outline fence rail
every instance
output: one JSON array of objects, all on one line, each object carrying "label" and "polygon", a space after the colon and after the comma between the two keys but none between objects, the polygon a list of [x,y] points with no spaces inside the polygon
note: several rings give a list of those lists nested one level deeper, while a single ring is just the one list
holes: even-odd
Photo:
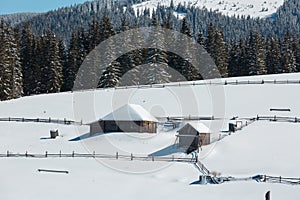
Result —
[{"label": "fence rail", "polygon": [[4,154],[0,154],[0,158],[94,158],[103,159],[124,160],[128,160],[149,161],[153,161],[174,162],[190,162],[188,163],[195,162],[190,158],[183,157],[167,156],[136,156],[132,154],[130,155],[122,155],[117,152],[116,154],[96,154],[95,152],[91,153],[75,153],[74,151],[71,153],[62,153],[61,151],[58,153],[48,153],[47,151],[44,153],[27,153],[29,152],[21,153],[15,153],[8,151]]},{"label": "fence rail", "polygon": [[206,174],[204,175],[209,175],[210,173],[210,171],[205,167],[203,163],[202,163],[197,159],[194,164],[195,164],[195,165],[201,173]]},{"label": "fence rail", "polygon": [[263,182],[276,183],[288,184],[295,185],[300,185],[300,177],[298,178],[290,178],[279,176],[280,177],[270,176],[264,175],[262,180]]},{"label": "fence rail", "polygon": [[270,80],[265,79],[257,80],[222,80],[222,81],[211,79],[212,80],[195,81],[183,82],[169,83],[161,84],[141,85],[125,86],[121,86],[110,88],[89,88],[78,90],[70,91],[73,92],[82,92],[87,91],[102,90],[113,89],[117,90],[128,89],[141,89],[162,88],[177,87],[198,86],[210,86],[208,85],[215,86],[236,85],[253,85],[272,84],[276,84],[280,85],[285,84],[289,84],[300,85],[300,80],[295,80],[291,79],[283,80],[270,79]]},{"label": "fence rail", "polygon": [[61,119],[43,118],[19,118],[11,117],[7,117],[5,118],[0,118],[0,122],[30,122],[47,123],[61,124],[66,125],[83,125],[83,123],[82,122],[78,122],[71,120],[66,119]]},{"label": "fence rail", "polygon": [[271,116],[263,115],[257,115],[256,117],[246,118],[239,118],[242,119],[253,121],[275,121],[286,122],[290,122],[299,123],[300,122],[300,118],[295,116],[295,117],[290,116],[286,116],[270,115]]}]

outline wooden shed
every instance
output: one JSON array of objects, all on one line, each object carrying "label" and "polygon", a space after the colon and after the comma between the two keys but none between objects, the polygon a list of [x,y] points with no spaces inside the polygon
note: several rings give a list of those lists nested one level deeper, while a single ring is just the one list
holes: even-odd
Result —
[{"label": "wooden shed", "polygon": [[184,149],[188,152],[191,152],[198,149],[201,146],[210,144],[210,138],[211,132],[209,128],[202,123],[200,122],[187,122],[182,128],[178,130],[178,134],[177,136],[179,139],[179,147]]},{"label": "wooden shed", "polygon": [[115,132],[129,132],[150,133],[157,133],[157,126],[158,120],[154,117],[146,110],[142,106],[134,104],[127,104],[117,109],[111,113],[99,120],[90,124],[90,134],[100,133]]}]

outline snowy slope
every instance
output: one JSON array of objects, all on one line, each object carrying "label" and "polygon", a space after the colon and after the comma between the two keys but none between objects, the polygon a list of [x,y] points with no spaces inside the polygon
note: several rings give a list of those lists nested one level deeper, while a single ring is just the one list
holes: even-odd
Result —
[{"label": "snowy slope", "polygon": [[[196,6],[200,8],[206,8],[210,10],[216,11],[229,16],[238,15],[242,15],[254,17],[258,17],[262,18],[270,15],[276,12],[277,9],[283,4],[284,0],[254,0],[250,1],[246,0],[174,0],[174,4],[175,6],[179,4],[184,5]],[[150,8],[151,11],[156,8],[158,4],[168,6],[170,5],[171,0],[150,0],[148,1],[134,5],[135,10],[139,9],[140,11],[146,8]],[[179,18],[183,16],[179,14]]]},{"label": "snowy slope", "polygon": [[[188,185],[198,179],[199,173],[192,164],[153,161],[80,158],[0,158],[1,162],[0,169],[0,189],[1,199],[13,200],[18,199],[34,200],[41,199],[126,199],[183,199],[194,198],[236,200],[241,199],[263,199],[265,192],[271,191],[272,199],[297,199],[300,195],[299,186],[264,183],[248,182],[227,183],[219,185]],[[284,108],[290,108],[291,112],[280,114],[288,116],[300,116],[299,91],[300,84],[251,84],[249,85],[206,85],[156,88],[148,89],[113,89],[33,96],[0,103],[0,117],[62,118],[81,120],[85,123],[91,122],[104,116],[114,109],[127,102],[141,105],[155,116],[191,115],[212,116],[228,118],[233,116],[246,117],[253,117],[257,115],[281,115],[268,110],[273,107]],[[300,160],[298,158],[300,136],[299,134],[300,124],[296,123],[280,122],[258,121],[240,131],[202,149],[200,156],[201,160],[210,170],[219,172],[226,176],[246,177],[259,174],[294,177],[299,177]],[[4,153],[8,150],[15,153],[46,153],[58,153],[61,149],[62,153],[89,153],[94,152],[114,155],[117,151],[121,154],[128,155],[132,154],[142,156],[161,151],[174,144],[176,131],[165,132],[161,130],[157,135],[147,134],[143,135],[115,133],[85,138],[89,130],[89,126],[68,126],[51,124],[12,122],[0,122],[0,153]],[[238,78],[238,81],[247,80],[300,80],[300,73],[267,76],[245,77]],[[36,170],[40,168],[44,169],[69,170],[69,174],[40,173]],[[59,129],[60,136],[55,141],[48,138],[50,129]],[[216,106],[211,98],[217,96],[213,93],[222,91]],[[223,104],[224,112],[218,106]],[[226,81],[236,81],[235,77]],[[83,136],[81,140],[75,140],[79,136]],[[183,156],[179,151],[175,156]]]}]

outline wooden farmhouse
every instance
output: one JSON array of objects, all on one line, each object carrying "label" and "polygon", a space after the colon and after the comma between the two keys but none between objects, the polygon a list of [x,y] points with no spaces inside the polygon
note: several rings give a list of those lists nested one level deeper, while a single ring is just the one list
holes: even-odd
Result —
[{"label": "wooden farmhouse", "polygon": [[142,106],[134,104],[127,104],[117,109],[111,113],[99,120],[90,124],[90,134],[100,133],[117,132],[129,132],[150,133],[157,133],[157,128],[158,120],[154,117],[146,110]]},{"label": "wooden farmhouse", "polygon": [[179,148],[184,148],[187,152],[191,152],[198,149],[201,146],[210,144],[210,138],[211,132],[209,128],[202,123],[200,122],[187,122],[182,128],[178,130],[178,134],[177,136],[179,139]]}]

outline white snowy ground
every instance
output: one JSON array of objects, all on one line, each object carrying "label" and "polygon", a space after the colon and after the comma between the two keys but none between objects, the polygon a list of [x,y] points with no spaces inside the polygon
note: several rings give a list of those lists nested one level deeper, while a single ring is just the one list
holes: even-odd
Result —
[{"label": "white snowy ground", "polygon": [[[198,179],[199,173],[192,164],[182,163],[169,163],[154,161],[133,161],[84,158],[0,158],[0,193],[1,199],[9,200],[22,199],[26,200],[53,199],[155,199],[183,199],[191,198],[244,200],[263,199],[266,192],[270,189],[272,199],[297,199],[300,195],[299,186],[293,186],[276,184],[249,182],[235,182],[218,185],[188,185]],[[265,84],[263,85],[244,85],[171,87],[147,89],[115,89],[33,96],[0,103],[0,117],[63,118],[73,119],[87,123],[103,117],[113,109],[127,102],[141,105],[157,116],[169,116],[194,115],[222,117],[226,118],[224,128],[227,124],[227,119],[233,116],[246,117],[253,117],[257,115],[271,115],[300,116],[299,90],[300,84],[279,85]],[[300,161],[298,157],[300,137],[300,124],[281,122],[258,121],[254,123],[233,135],[229,136],[218,142],[205,147],[200,153],[201,160],[210,170],[219,172],[226,176],[245,177],[261,174],[292,177],[300,177]],[[60,150],[64,153],[90,153],[94,151],[98,153],[115,154],[116,150],[122,154],[147,155],[153,153],[167,154],[172,152],[167,147],[174,144],[176,132],[161,132],[156,135],[146,135],[114,133],[87,138],[83,137],[89,130],[89,126],[62,126],[64,125],[6,122],[0,122],[0,153],[4,153],[8,150],[15,153],[42,153],[46,151],[57,154]],[[300,73],[279,75],[238,78],[240,80],[300,80]],[[37,172],[38,168],[57,170],[68,170],[70,174],[58,174]],[[270,112],[269,108],[290,108],[291,112],[281,114]],[[49,139],[49,129],[59,129],[60,136],[54,140]],[[222,124],[212,124],[215,131],[224,129]],[[83,136],[81,140],[69,141],[78,137]],[[219,98],[215,102],[211,97]],[[174,156],[181,156],[179,152]]]},{"label": "white snowy ground", "polygon": [[[229,16],[238,15],[250,16],[256,18],[256,17],[263,18],[269,16],[274,13],[275,13],[278,8],[284,3],[284,0],[254,0],[250,1],[246,0],[173,0],[175,6],[179,4],[185,5],[196,6],[200,8],[206,8],[210,10],[216,11]],[[168,6],[170,5],[171,0],[151,0],[134,5],[134,9],[142,11],[146,8],[150,8],[151,11],[156,8],[158,4]],[[178,13],[179,17],[183,18],[182,14]]]}]

